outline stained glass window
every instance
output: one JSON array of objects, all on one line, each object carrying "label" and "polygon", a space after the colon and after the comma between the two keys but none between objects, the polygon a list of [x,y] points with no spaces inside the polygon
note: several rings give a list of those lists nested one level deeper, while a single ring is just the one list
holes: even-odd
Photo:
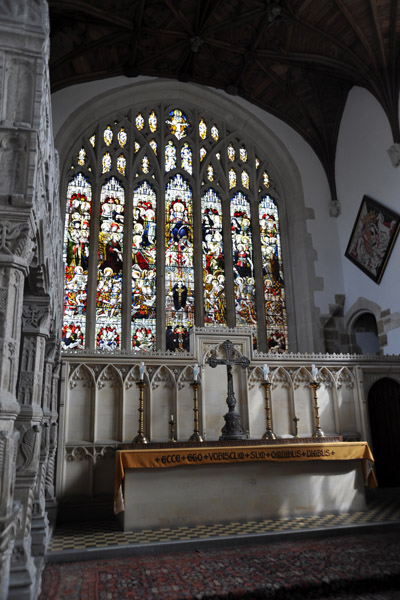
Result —
[{"label": "stained glass window", "polygon": [[102,173],[106,173],[110,171],[112,166],[112,160],[111,156],[109,152],[108,152],[104,154],[102,161]]},{"label": "stained glass window", "polygon": [[262,260],[264,291],[267,331],[268,351],[281,353],[287,351],[287,318],[285,304],[285,294],[282,264],[278,209],[273,199],[268,195],[263,197],[259,205],[259,214]]},{"label": "stained glass window", "polygon": [[92,186],[82,174],[78,174],[68,185],[67,194],[67,207],[65,221],[63,258],[65,265],[65,281],[64,314],[62,337],[62,350],[68,350],[83,349],[85,341],[87,298],[88,264],[89,258],[90,226],[92,195]]},{"label": "stained glass window", "polygon": [[118,142],[121,148],[124,148],[126,145],[128,137],[126,131],[125,132],[125,128],[122,127],[118,133],[118,137],[117,135]]},{"label": "stained glass window", "polygon": [[181,152],[181,165],[182,167],[187,173],[192,174],[193,170],[192,165],[192,151],[188,143],[186,142],[182,145]]},{"label": "stained glass window", "polygon": [[170,133],[174,135],[179,140],[183,138],[188,134],[189,122],[185,114],[179,109],[175,109],[169,113],[169,118],[165,121],[169,126]]},{"label": "stained glass window", "polygon": [[229,172],[228,176],[229,182],[229,189],[233,189],[236,185],[237,184],[237,180],[236,173],[234,169],[230,169]]},{"label": "stained glass window", "polygon": [[173,169],[176,168],[176,148],[174,144],[171,140],[169,140],[165,148],[165,172],[168,172]]},{"label": "stained glass window", "polygon": [[157,117],[155,112],[154,110],[150,113],[148,121],[149,123],[149,128],[152,133],[155,133],[157,129]]},{"label": "stained glass window", "polygon": [[[195,299],[198,318],[204,316],[203,326],[223,326],[235,322],[237,327],[254,326],[262,351],[288,352],[287,318],[278,211],[264,157],[255,157],[255,148],[240,132],[193,107],[185,114],[180,107],[160,105],[148,106],[124,116],[123,127],[119,116],[99,124],[100,140],[106,146],[100,156],[102,173],[90,169],[89,158],[96,141],[93,129],[86,132],[71,150],[73,161],[68,182],[64,245],[65,275],[65,303],[62,347],[64,351],[88,348],[110,352],[129,349],[135,352],[148,352],[165,349],[176,352],[188,350],[190,330],[194,323]],[[260,248],[253,254],[250,205],[259,206]],[[96,219],[91,225],[100,228],[95,250],[91,252],[92,267],[89,272],[89,232],[92,213]],[[200,201],[198,216],[201,220],[201,230],[193,231],[193,212],[194,194]],[[255,286],[260,285],[258,300],[264,299],[265,309],[256,319]],[[128,189],[133,190],[128,210],[124,210]],[[156,231],[156,211],[165,225]],[[160,272],[156,272],[156,245],[163,256],[158,255]],[[74,174],[78,166],[83,167],[88,176]],[[130,258],[126,240],[132,249],[132,268],[129,277]],[[233,289],[234,297],[227,302],[226,289]],[[224,262],[224,252],[228,247],[232,257]],[[201,269],[195,276],[199,286],[194,290],[195,268]],[[158,307],[165,307],[156,318],[156,297]],[[137,139],[128,138],[133,126]],[[223,225],[223,215],[231,220]],[[224,139],[222,133],[227,131],[230,138]],[[188,114],[197,125],[192,127]],[[99,190],[92,200],[93,189]],[[230,201],[225,195],[229,188]],[[88,295],[88,286],[94,291]]]},{"label": "stained glass window", "polygon": [[150,139],[149,145],[152,149],[155,155],[157,155],[157,143],[153,138],[151,141]]},{"label": "stained glass window", "polygon": [[122,280],[122,265],[124,213],[125,198],[124,189],[115,178],[112,178],[102,186],[100,201],[100,207],[98,253],[96,306],[96,348],[111,351],[120,348],[121,328]]},{"label": "stained glass window", "polygon": [[120,174],[125,175],[126,167],[126,159],[124,155],[122,154],[118,156],[117,161],[117,170]]},{"label": "stained glass window", "polygon": [[253,259],[251,226],[250,205],[246,196],[239,191],[231,200],[231,227],[233,258],[234,284],[236,323],[237,326],[246,325],[255,325],[257,322],[255,302],[255,285]]},{"label": "stained glass window", "polygon": [[156,213],[156,194],[149,182],[145,181],[134,191],[133,198],[132,266],[132,307],[131,311],[132,331],[132,349],[149,351],[155,349],[156,325]]},{"label": "stained glass window", "polygon": [[222,223],[222,204],[221,199],[217,193],[212,189],[208,189],[206,193],[202,196],[202,240],[203,264],[204,321],[205,325],[217,325],[226,324],[225,279],[224,253]]},{"label": "stained glass window", "polygon": [[143,129],[144,125],[144,119],[141,113],[138,113],[135,120],[136,128],[140,131]]},{"label": "stained glass window", "polygon": [[199,134],[200,138],[204,140],[206,138],[207,134],[207,127],[205,122],[203,118],[202,117],[199,123]]},{"label": "stained glass window", "polygon": [[181,175],[177,174],[166,184],[165,205],[165,249],[166,321],[166,349],[173,351],[183,351],[189,349],[189,332],[194,322],[194,295],[193,240],[192,207],[192,191],[188,183]]},{"label": "stained glass window", "polygon": [[104,131],[103,137],[106,145],[109,146],[111,145],[113,138],[113,132],[110,125],[108,125]]}]

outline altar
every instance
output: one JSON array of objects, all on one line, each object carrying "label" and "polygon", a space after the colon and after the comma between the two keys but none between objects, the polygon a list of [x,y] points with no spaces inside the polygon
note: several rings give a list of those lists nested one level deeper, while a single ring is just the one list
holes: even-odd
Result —
[{"label": "altar", "polygon": [[372,468],[373,458],[366,442],[314,442],[262,444],[255,441],[247,444],[217,445],[200,445],[189,447],[162,447],[121,450],[116,453],[114,498],[115,496],[115,512],[119,513],[124,531],[146,528],[178,527],[204,524],[304,516],[361,511],[366,510],[364,486],[375,487],[376,483]]}]

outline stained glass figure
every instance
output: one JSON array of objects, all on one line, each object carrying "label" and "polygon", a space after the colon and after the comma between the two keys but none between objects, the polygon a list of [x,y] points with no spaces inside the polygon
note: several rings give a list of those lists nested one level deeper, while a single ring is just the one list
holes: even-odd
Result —
[{"label": "stained glass figure", "polygon": [[259,215],[262,261],[264,288],[264,297],[266,314],[267,332],[268,351],[278,353],[285,353],[288,347],[287,318],[285,303],[285,294],[282,264],[278,209],[273,199],[267,195],[261,201],[259,205]]},{"label": "stained glass figure", "polygon": [[96,138],[95,134],[93,135],[89,138],[89,141],[93,148],[94,146],[95,148],[95,142]]},{"label": "stained glass figure", "polygon": [[188,143],[186,142],[182,145],[181,152],[181,165],[184,170],[191,175],[193,173],[192,158],[192,151]]},{"label": "stained glass figure", "polygon": [[200,149],[200,161],[201,163],[207,154],[207,151],[203,145]]},{"label": "stained glass figure", "polygon": [[171,140],[169,140],[165,147],[165,172],[169,172],[171,170],[176,168],[176,148],[174,144]]},{"label": "stained glass figure", "polygon": [[149,143],[149,145],[152,149],[155,155],[157,155],[157,143],[153,138]]},{"label": "stained glass figure", "polygon": [[220,196],[212,189],[208,189],[206,193],[202,196],[202,241],[203,275],[204,313],[204,321],[205,325],[226,325],[226,318],[225,281],[224,255],[222,225],[222,205]]},{"label": "stained glass figure", "polygon": [[231,142],[228,146],[227,151],[227,153],[229,160],[233,162],[235,160],[236,154],[235,150]]},{"label": "stained glass figure", "polygon": [[62,337],[62,350],[83,349],[85,340],[87,297],[88,264],[89,256],[89,240],[92,194],[92,187],[88,181],[82,174],[78,174],[68,185],[67,192],[67,201],[65,221],[63,256],[65,266],[65,280],[64,317]]},{"label": "stained glass figure", "polygon": [[125,175],[126,173],[126,159],[124,155],[122,154],[118,156],[117,161],[117,170],[120,174]]},{"label": "stained glass figure", "polygon": [[155,111],[153,110],[150,114],[148,120],[150,132],[155,133],[157,129],[157,117]]},{"label": "stained glass figure", "polygon": [[233,168],[229,170],[228,178],[229,180],[229,189],[233,189],[236,186],[237,182],[237,178],[235,170]]},{"label": "stained glass figure", "polygon": [[188,133],[188,128],[191,126],[185,114],[179,109],[175,109],[169,113],[169,117],[166,121],[166,123],[169,127],[170,133],[174,135],[179,140],[185,137]]},{"label": "stained glass figure", "polygon": [[112,161],[111,156],[109,152],[105,153],[102,159],[102,173],[105,173],[110,171],[112,166]]},{"label": "stained glass figure", "polygon": [[143,173],[146,174],[148,174],[150,170],[150,162],[146,154],[144,156],[141,163]]},{"label": "stained glass figure", "polygon": [[135,123],[136,127],[140,132],[143,128],[144,126],[144,119],[141,113],[137,113],[139,114],[136,116]]},{"label": "stained glass figure", "polygon": [[122,127],[118,133],[117,140],[118,138],[118,142],[121,148],[123,148],[126,146],[128,137],[126,132],[125,128]]},{"label": "stained glass figure", "polygon": [[268,174],[264,170],[263,175],[263,183],[266,188],[268,188],[270,185],[270,179]]},{"label": "stained glass figure", "polygon": [[211,137],[212,137],[214,141],[218,141],[219,137],[219,131],[218,129],[214,124],[211,128]]},{"label": "stained glass figure", "polygon": [[194,285],[193,248],[192,195],[192,191],[188,183],[178,174],[168,181],[166,188],[165,203],[165,224],[166,304],[166,339],[167,349],[173,351],[184,351],[189,349],[189,331],[194,322],[194,298],[193,293]]},{"label": "stained glass figure", "polygon": [[212,165],[210,163],[207,167],[207,177],[210,182],[212,182],[214,179],[214,169]]},{"label": "stained glass figure", "polygon": [[207,133],[207,126],[203,118],[202,117],[199,123],[199,135],[202,140],[206,139]]},{"label": "stained glass figure", "polygon": [[244,147],[246,146],[242,146],[239,151],[240,159],[243,162],[247,162],[248,157],[246,148]]},{"label": "stained glass figure", "polygon": [[248,174],[246,170],[243,170],[241,174],[241,178],[242,186],[249,190],[250,187],[250,179]]},{"label": "stained glass figure", "polygon": [[96,347],[105,350],[114,350],[120,347],[121,324],[122,288],[122,266],[124,214],[125,200],[124,190],[116,178],[112,177],[101,187],[100,204],[97,275],[96,314]]},{"label": "stained glass figure", "polygon": [[104,131],[103,137],[106,145],[109,146],[111,145],[113,138],[113,132],[110,125],[108,125]]},{"label": "stained glass figure", "polygon": [[234,288],[235,301],[236,323],[237,326],[248,325],[246,326],[257,324],[255,301],[255,285],[253,259],[251,225],[250,204],[246,196],[238,191],[231,200],[230,204],[233,260]]},{"label": "stained glass figure", "polygon": [[83,148],[81,148],[78,153],[77,159],[77,163],[81,166],[83,166],[85,163],[87,159],[87,155],[85,149]]},{"label": "stained glass figure", "polygon": [[132,348],[149,351],[155,349],[156,317],[156,194],[149,182],[145,181],[134,191],[133,198],[132,267],[132,308],[131,312],[132,328]]},{"label": "stained glass figure", "polygon": [[134,147],[134,153],[136,154],[140,149],[140,144],[136,141],[135,140]]}]

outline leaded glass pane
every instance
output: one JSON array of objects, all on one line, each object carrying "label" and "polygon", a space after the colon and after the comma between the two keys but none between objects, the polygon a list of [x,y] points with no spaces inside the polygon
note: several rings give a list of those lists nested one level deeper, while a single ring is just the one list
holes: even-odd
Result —
[{"label": "leaded glass pane", "polygon": [[87,296],[88,263],[89,255],[89,240],[92,194],[92,187],[88,181],[82,174],[78,174],[68,185],[67,192],[67,201],[65,221],[63,257],[65,268],[65,283],[64,316],[61,346],[63,350],[83,349],[85,340]]},{"label": "leaded glass pane", "polygon": [[118,137],[117,135],[118,142],[121,148],[124,148],[126,145],[128,137],[126,131],[125,132],[125,128],[122,127],[118,133]]},{"label": "leaded glass pane", "polygon": [[106,145],[109,146],[111,145],[113,138],[113,132],[110,125],[108,125],[104,131],[103,137]]},{"label": "leaded glass pane", "polygon": [[208,165],[207,168],[207,177],[210,182],[212,182],[214,179],[214,169],[212,165]]},{"label": "leaded glass pane", "polygon": [[250,181],[248,173],[244,170],[241,174],[241,178],[242,186],[246,188],[247,189],[249,189],[250,185]]},{"label": "leaded glass pane", "polygon": [[222,207],[221,198],[213,189],[209,189],[202,197],[202,236],[204,299],[204,321],[205,325],[226,325],[225,279],[224,254],[222,228]]},{"label": "leaded glass pane", "polygon": [[228,145],[227,152],[229,160],[233,162],[235,159],[236,155],[235,150],[232,144],[231,143]]},{"label": "leaded glass pane", "polygon": [[171,170],[176,168],[176,148],[174,144],[171,140],[169,140],[165,147],[165,172],[169,172]]},{"label": "leaded glass pane", "polygon": [[186,116],[180,109],[176,109],[169,112],[169,118],[165,121],[169,126],[170,133],[174,135],[179,140],[187,136],[189,125],[190,125]]},{"label": "leaded glass pane", "polygon": [[267,333],[268,351],[279,353],[286,352],[288,347],[287,340],[287,317],[285,305],[285,294],[282,264],[278,209],[273,199],[267,195],[261,201],[259,205],[259,216],[263,273],[265,307],[266,315]]},{"label": "leaded glass pane", "polygon": [[144,174],[148,174],[150,170],[150,162],[146,154],[144,156],[141,162],[142,170]]},{"label": "leaded glass pane", "polygon": [[211,128],[211,135],[214,140],[214,141],[218,141],[219,137],[219,131],[218,129],[214,124]]},{"label": "leaded glass pane", "polygon": [[132,309],[131,313],[132,327],[132,348],[149,351],[155,349],[156,327],[156,201],[156,194],[151,185],[145,181],[134,191],[133,200],[132,271]]},{"label": "leaded glass pane", "polygon": [[181,152],[181,165],[184,170],[190,174],[192,174],[193,170],[192,163],[192,151],[188,143],[186,142],[182,145]]},{"label": "leaded glass pane", "polygon": [[136,127],[140,132],[143,128],[144,126],[144,119],[141,113],[137,113],[139,114],[136,116],[135,123]]},{"label": "leaded glass pane", "polygon": [[154,110],[150,113],[148,121],[149,123],[149,128],[152,133],[155,133],[157,129],[157,117],[155,112]]},{"label": "leaded glass pane", "polygon": [[194,322],[194,298],[193,294],[194,282],[193,254],[192,191],[188,183],[178,174],[168,182],[166,187],[165,214],[166,227],[165,231],[166,293],[166,350],[177,351],[189,350],[189,331]]},{"label": "leaded glass pane", "polygon": [[136,141],[135,140],[134,149],[134,153],[136,154],[140,149],[140,144]]},{"label": "leaded glass pane", "polygon": [[204,147],[204,146],[200,148],[200,161],[201,163],[207,154],[207,150]]},{"label": "leaded glass pane", "polygon": [[257,170],[260,164],[260,160],[256,157],[255,160],[255,164]]},{"label": "leaded glass pane", "polygon": [[120,348],[121,330],[121,314],[122,300],[123,234],[125,197],[123,188],[115,178],[111,178],[102,187],[100,198],[99,234],[98,243],[97,285],[96,304],[96,348],[111,351]]},{"label": "leaded glass pane", "polygon": [[247,162],[248,157],[246,148],[243,146],[242,146],[239,151],[241,161],[243,162]]},{"label": "leaded glass pane", "polygon": [[81,166],[82,166],[86,163],[87,157],[86,151],[83,147],[79,150],[77,158],[77,163]]},{"label": "leaded glass pane", "polygon": [[93,148],[94,146],[95,148],[95,143],[96,137],[97,136],[93,135],[89,138],[89,141]]},{"label": "leaded glass pane", "polygon": [[239,191],[231,200],[231,221],[233,262],[236,326],[257,324],[255,301],[255,286],[253,261],[252,242],[250,209],[250,205],[246,196]]},{"label": "leaded glass pane", "polygon": [[126,160],[125,156],[121,154],[121,155],[118,156],[117,161],[117,170],[120,174],[125,175],[126,173]]},{"label": "leaded glass pane", "polygon": [[106,152],[108,153],[105,153],[102,159],[102,173],[105,173],[110,171],[112,166],[112,161],[110,153]]},{"label": "leaded glass pane", "polygon": [[237,183],[237,179],[235,170],[233,168],[229,170],[228,178],[229,180],[229,189],[233,189],[236,185]]},{"label": "leaded glass pane", "polygon": [[219,160],[221,160],[221,156],[219,152],[217,152],[215,156],[216,156],[217,160],[221,161]]},{"label": "leaded glass pane", "polygon": [[263,183],[266,188],[268,188],[270,186],[270,182],[269,175],[264,170],[263,175]]},{"label": "leaded glass pane", "polygon": [[157,143],[153,138],[149,143],[149,145],[152,149],[155,155],[157,155]]},{"label": "leaded glass pane", "polygon": [[205,122],[203,118],[202,117],[199,123],[199,135],[202,140],[206,139],[207,133],[207,127]]}]

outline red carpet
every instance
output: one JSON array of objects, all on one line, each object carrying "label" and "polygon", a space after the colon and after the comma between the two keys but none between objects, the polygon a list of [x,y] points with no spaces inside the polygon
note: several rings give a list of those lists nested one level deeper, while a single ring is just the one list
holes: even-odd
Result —
[{"label": "red carpet", "polygon": [[367,534],[290,542],[274,542],[270,545],[244,546],[221,550],[195,551],[150,557],[115,559],[69,563],[53,563],[46,566],[43,575],[42,592],[39,600],[104,600],[147,599],[151,600],[218,599],[251,599],[264,598],[278,600],[318,599],[323,600],[400,600],[400,535],[398,531],[386,534]]}]

